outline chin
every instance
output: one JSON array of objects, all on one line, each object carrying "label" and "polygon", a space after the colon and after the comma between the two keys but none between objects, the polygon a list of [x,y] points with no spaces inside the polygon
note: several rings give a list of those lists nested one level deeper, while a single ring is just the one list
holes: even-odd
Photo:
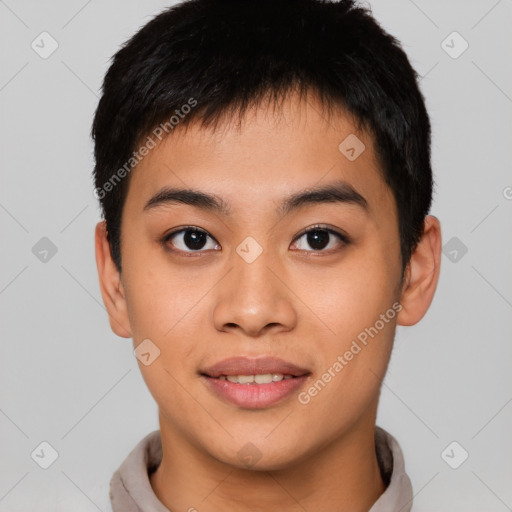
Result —
[{"label": "chin", "polygon": [[249,436],[241,436],[238,441],[234,442],[229,446],[222,447],[222,451],[214,450],[209,453],[216,459],[222,463],[241,470],[262,471],[274,471],[285,470],[290,468],[296,466],[298,461],[304,454],[298,451],[299,440],[287,439],[289,445],[284,447],[282,440],[277,438],[270,442],[262,438],[257,438]]}]

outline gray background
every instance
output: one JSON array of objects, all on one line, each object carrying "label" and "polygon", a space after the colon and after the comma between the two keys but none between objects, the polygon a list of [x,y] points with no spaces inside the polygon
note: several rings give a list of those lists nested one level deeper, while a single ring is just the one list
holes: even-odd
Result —
[{"label": "gray background", "polygon": [[[100,216],[90,174],[93,166],[90,125],[109,58],[132,33],[168,4],[165,0],[45,1],[0,0],[0,167],[1,171],[0,208],[1,237],[0,274],[1,355],[0,360],[0,511],[109,511],[108,483],[113,472],[141,438],[158,427],[156,406],[142,379],[129,341],[112,334],[100,296],[94,257],[93,229]],[[383,388],[378,422],[400,441],[415,494],[414,511],[512,511],[512,356],[512,235],[511,115],[512,109],[511,0],[452,1],[388,0],[371,3],[376,18],[401,41],[419,75],[433,125],[433,166],[437,185],[432,212],[441,220],[445,249],[437,294],[426,316],[418,326],[399,328],[392,360]],[[30,456],[43,440],[55,448],[59,458],[47,469],[42,469]],[[44,60],[30,45],[45,30],[59,43],[56,51]],[[47,241],[39,242],[46,236],[58,250],[41,261]],[[450,34],[456,30],[470,46],[457,59],[464,41]],[[448,466],[460,464],[465,449],[470,457],[456,469]],[[444,450],[455,440],[460,445]],[[46,38],[45,51],[52,47]]]}]

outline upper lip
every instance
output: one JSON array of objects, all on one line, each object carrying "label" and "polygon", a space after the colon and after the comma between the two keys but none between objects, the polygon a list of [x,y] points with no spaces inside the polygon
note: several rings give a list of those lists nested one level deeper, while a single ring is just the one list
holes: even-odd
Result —
[{"label": "upper lip", "polygon": [[214,377],[236,375],[247,375],[270,374],[274,373],[299,377],[310,373],[308,370],[279,358],[273,357],[249,358],[251,357],[232,357],[221,361],[199,372],[210,377]]}]

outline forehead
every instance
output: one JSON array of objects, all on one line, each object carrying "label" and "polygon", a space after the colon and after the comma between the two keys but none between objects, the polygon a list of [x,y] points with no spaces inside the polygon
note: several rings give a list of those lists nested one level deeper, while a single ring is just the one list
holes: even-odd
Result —
[{"label": "forehead", "polygon": [[225,117],[215,126],[204,127],[195,122],[179,127],[147,154],[132,172],[125,207],[142,212],[148,201],[164,187],[168,186],[207,191],[225,200],[226,205],[235,211],[241,208],[276,208],[282,198],[302,189],[309,189],[344,181],[367,200],[369,213],[378,220],[381,209],[393,210],[394,200],[391,191],[384,181],[375,152],[372,138],[367,132],[358,130],[354,118],[339,107],[329,114],[315,97],[301,98],[297,95],[290,95],[276,108],[275,104],[248,108],[238,126],[237,119]]}]

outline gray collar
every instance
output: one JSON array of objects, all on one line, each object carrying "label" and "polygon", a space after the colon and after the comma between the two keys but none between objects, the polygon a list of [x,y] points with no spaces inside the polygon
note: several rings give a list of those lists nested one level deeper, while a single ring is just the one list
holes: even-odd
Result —
[{"label": "gray collar", "polygon": [[[158,466],[162,458],[162,449],[160,431],[155,430],[142,439],[135,447],[121,465],[114,473],[110,482],[110,499],[112,504],[113,512],[171,512],[159,500],[153,491],[150,483],[149,476]],[[411,481],[405,471],[405,466],[402,452],[397,440],[383,429],[377,426],[375,432],[375,438],[377,457],[383,478],[388,487],[371,508],[368,512],[410,512],[413,498]]]}]

